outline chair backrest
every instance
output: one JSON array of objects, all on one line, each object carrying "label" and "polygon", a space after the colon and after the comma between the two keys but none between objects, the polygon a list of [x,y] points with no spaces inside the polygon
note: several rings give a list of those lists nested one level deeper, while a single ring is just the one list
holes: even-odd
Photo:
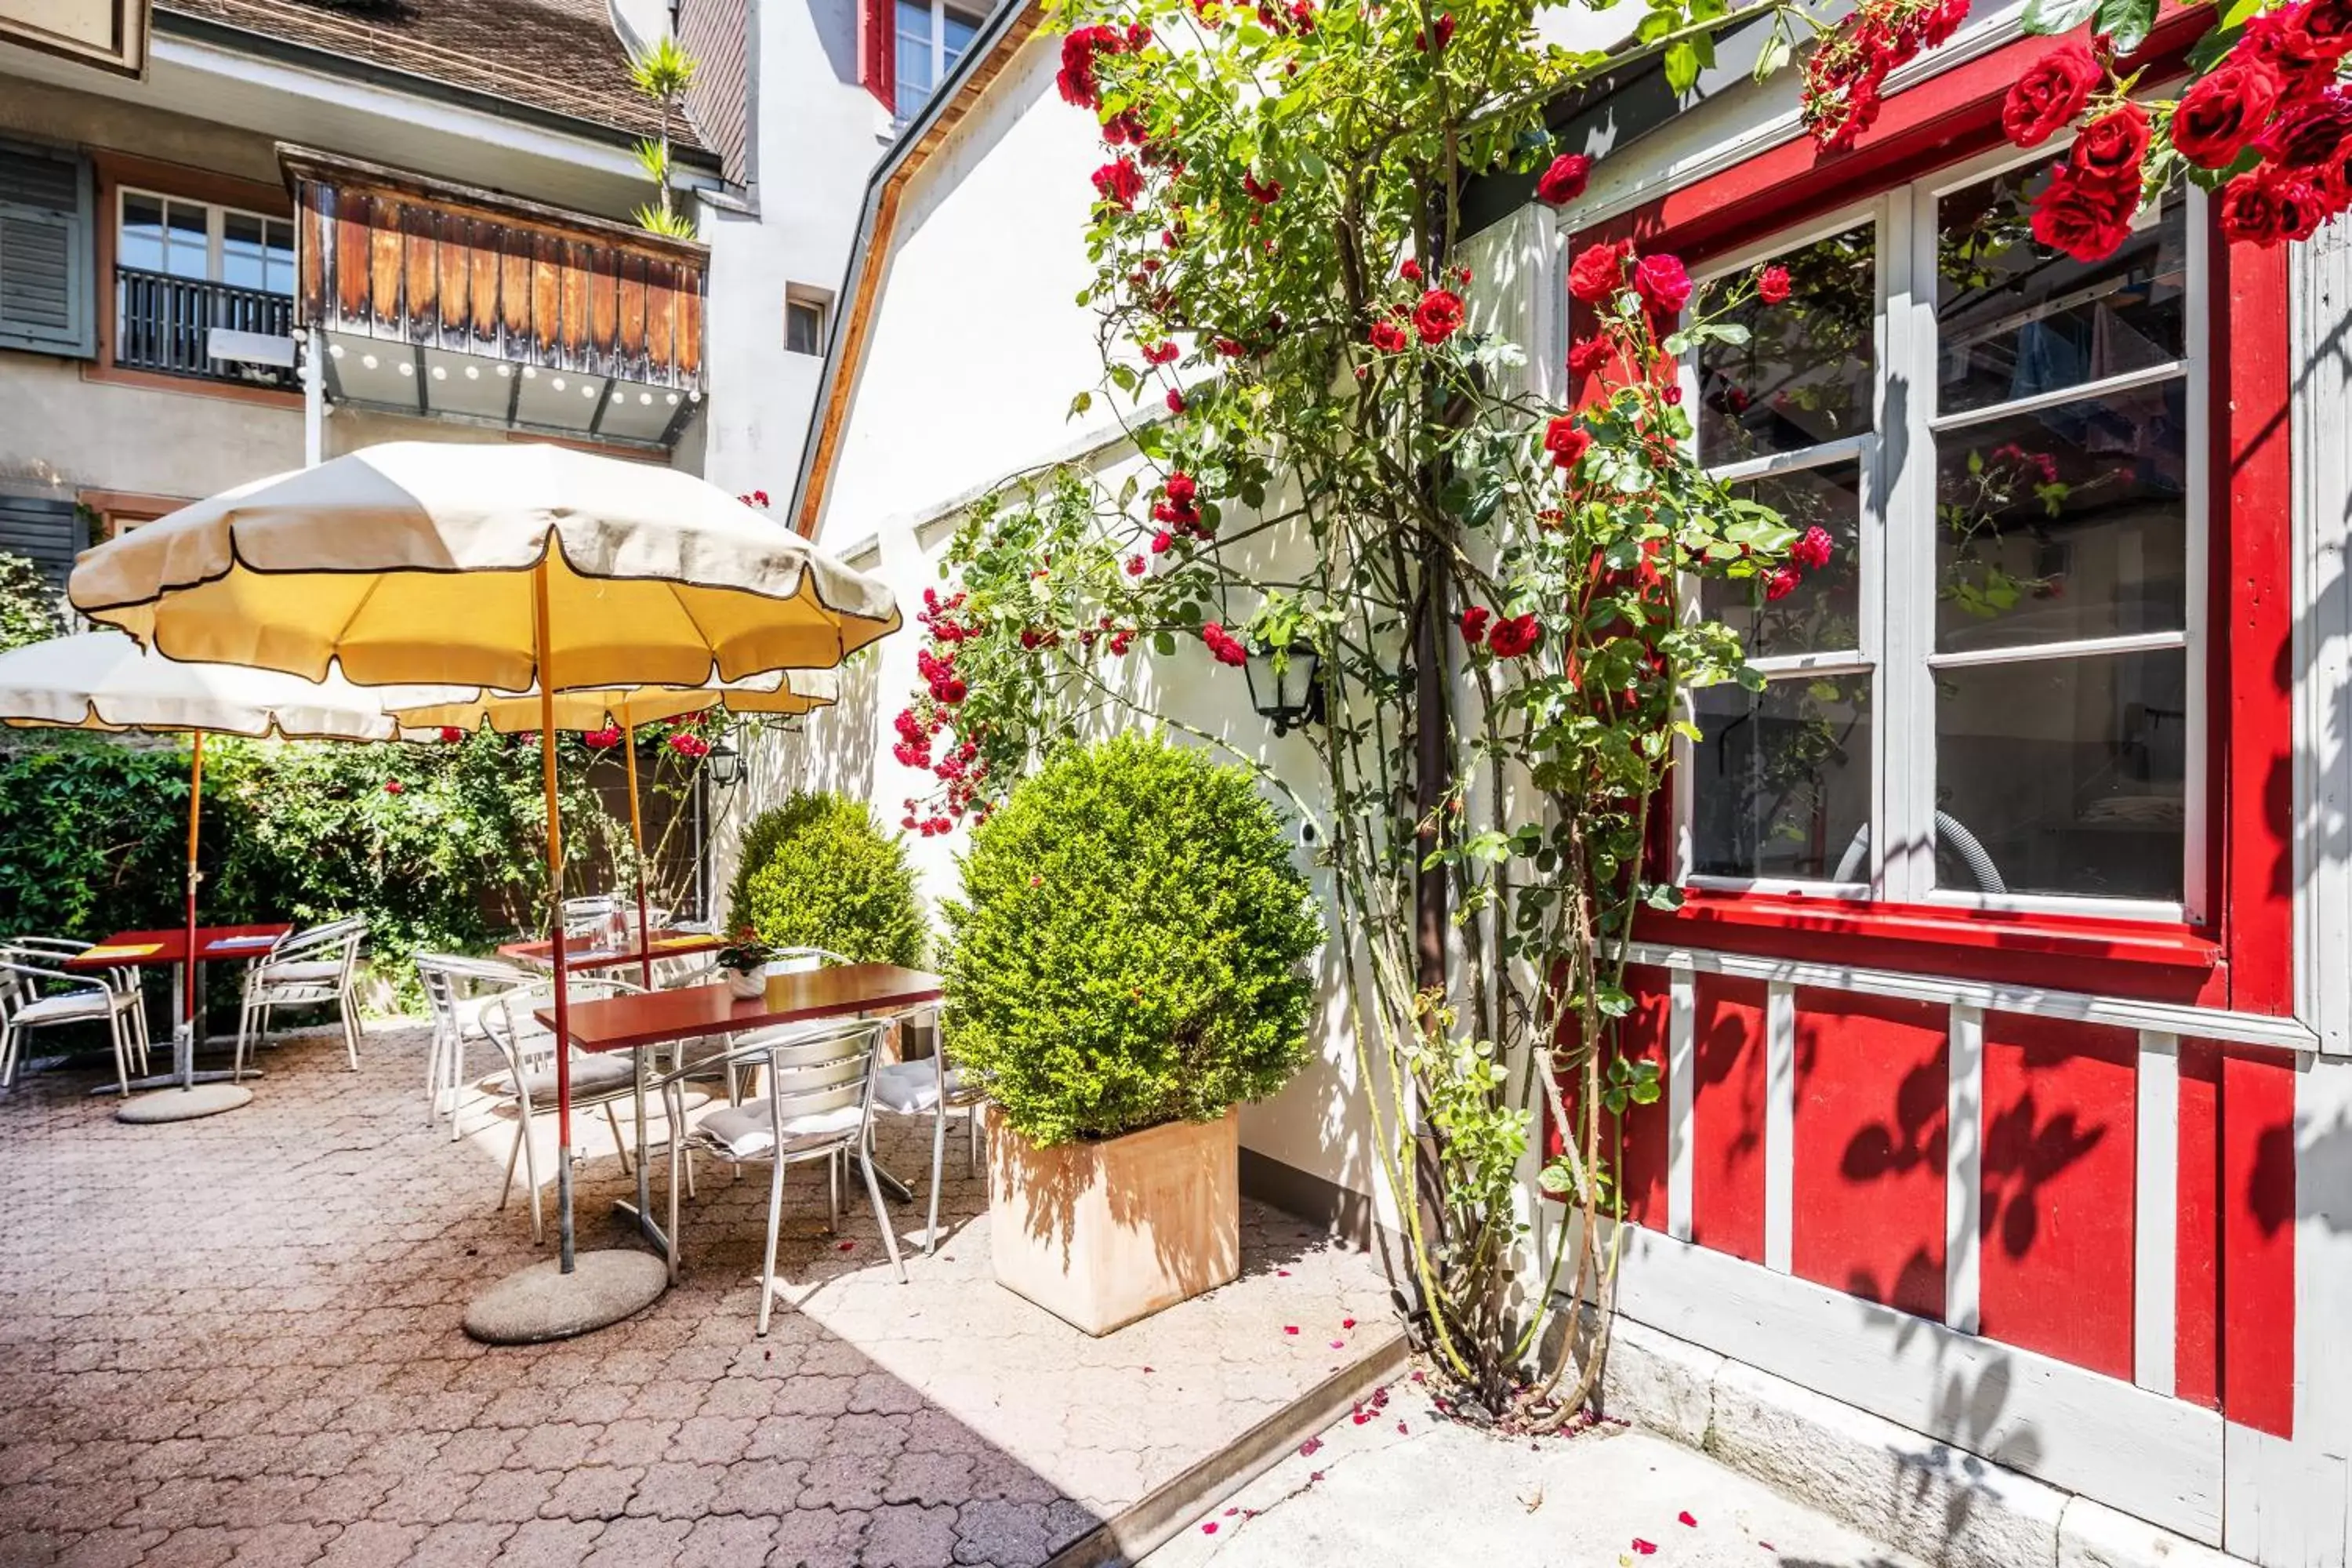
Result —
[{"label": "chair backrest", "polygon": [[21,1008],[41,999],[45,982],[78,982],[84,985],[103,984],[96,976],[73,975],[58,968],[61,955],[56,951],[32,944],[42,939],[14,939],[0,946],[0,1018],[13,1018]]},{"label": "chair backrest", "polygon": [[763,1062],[768,1068],[765,1092],[773,1111],[779,1146],[782,1146],[784,1122],[851,1106],[867,1109],[871,1099],[874,1067],[888,1020],[870,1019],[817,1026],[797,1025],[756,1035],[730,1049],[728,1058]]},{"label": "chair backrest", "polygon": [[350,917],[291,932],[268,951],[265,963],[326,957],[332,951],[347,969],[355,961],[357,950],[366,932],[366,921],[360,917]]},{"label": "chair backrest", "polygon": [[[512,989],[497,998],[497,1005],[483,1007],[483,1028],[502,1054],[520,1089],[524,1077],[552,1068],[556,1048],[555,1032],[537,1021],[535,1010],[551,1005],[554,994],[551,981],[541,979]],[[642,988],[620,980],[574,976],[571,984],[571,1000],[575,1003],[625,994],[642,994]]]},{"label": "chair backrest", "polygon": [[593,930],[609,920],[614,910],[614,900],[609,893],[566,899],[562,904],[562,914],[567,934]]},{"label": "chair backrest", "polygon": [[453,1036],[463,1029],[461,1004],[471,999],[477,986],[511,988],[529,984],[532,977],[528,972],[509,963],[467,955],[418,952],[413,956],[436,1028]]}]

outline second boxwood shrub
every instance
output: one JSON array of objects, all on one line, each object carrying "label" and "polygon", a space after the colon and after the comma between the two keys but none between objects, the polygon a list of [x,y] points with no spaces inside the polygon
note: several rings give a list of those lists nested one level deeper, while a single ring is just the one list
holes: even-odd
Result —
[{"label": "second boxwood shrub", "polygon": [[919,967],[924,956],[926,926],[901,840],[879,828],[866,805],[830,792],[803,792],[759,815],[744,831],[739,868],[730,886],[728,931],[751,927],[770,946],[822,948],[855,962],[876,962]]}]

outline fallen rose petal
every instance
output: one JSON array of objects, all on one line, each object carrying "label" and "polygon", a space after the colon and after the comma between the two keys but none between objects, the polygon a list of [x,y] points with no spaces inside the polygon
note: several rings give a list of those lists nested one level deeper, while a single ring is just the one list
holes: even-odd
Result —
[{"label": "fallen rose petal", "polygon": [[855,1246],[854,1240],[843,1240],[838,1245],[837,1249],[843,1252],[851,1251]]},{"label": "fallen rose petal", "polygon": [[1201,1527],[1202,1532],[1205,1534],[1213,1534],[1217,1532],[1219,1527],[1216,1521],[1212,1521],[1203,1522]]},{"label": "fallen rose petal", "polygon": [[1342,1322],[1341,1326],[1343,1330],[1351,1330],[1356,1326],[1357,1321],[1351,1318],[1345,1318]]},{"label": "fallen rose petal", "polygon": [[1277,1269],[1277,1277],[1282,1278],[1286,1278],[1290,1277],[1290,1271],[1286,1269]]},{"label": "fallen rose petal", "polygon": [[1340,1340],[1335,1340],[1329,1342],[1329,1348],[1336,1350],[1345,1349],[1345,1342]]},{"label": "fallen rose petal", "polygon": [[1240,1510],[1236,1505],[1235,1507],[1230,1507],[1224,1510],[1224,1517],[1233,1517],[1238,1514]]},{"label": "fallen rose petal", "polygon": [[1641,1538],[1636,1537],[1631,1542],[1631,1548],[1636,1554],[1646,1555],[1654,1554],[1658,1550],[1655,1544]]},{"label": "fallen rose petal", "polygon": [[1407,1433],[1408,1429],[1407,1423],[1402,1420],[1397,1423],[1397,1430],[1401,1435]]},{"label": "fallen rose petal", "polygon": [[1697,1524],[1696,1518],[1686,1510],[1678,1514],[1678,1522],[1685,1526],[1696,1528]]},{"label": "fallen rose petal", "polygon": [[1318,1451],[1324,1446],[1318,1436],[1310,1436],[1300,1446],[1298,1451],[1302,1457],[1310,1457]]},{"label": "fallen rose petal", "polygon": [[1370,1417],[1369,1413],[1360,1410],[1353,1415],[1351,1418],[1352,1424],[1358,1426],[1365,1425]]},{"label": "fallen rose petal", "polygon": [[1292,1336],[1297,1335],[1300,1331],[1297,1326],[1292,1325],[1286,1325],[1283,1331],[1286,1335]]},{"label": "fallen rose petal", "polygon": [[1146,1365],[1141,1368],[1142,1373],[1149,1374],[1153,1373],[1155,1369],[1150,1365]]}]

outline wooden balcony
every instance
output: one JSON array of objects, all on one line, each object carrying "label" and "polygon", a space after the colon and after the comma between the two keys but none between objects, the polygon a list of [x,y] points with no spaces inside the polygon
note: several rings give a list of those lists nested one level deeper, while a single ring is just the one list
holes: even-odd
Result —
[{"label": "wooden balcony", "polygon": [[704,302],[708,249],[698,243],[656,237],[629,226],[293,147],[280,147],[280,162],[294,195],[298,231],[297,322],[324,335],[329,397],[336,402],[627,445],[668,447],[696,415],[704,389]]}]

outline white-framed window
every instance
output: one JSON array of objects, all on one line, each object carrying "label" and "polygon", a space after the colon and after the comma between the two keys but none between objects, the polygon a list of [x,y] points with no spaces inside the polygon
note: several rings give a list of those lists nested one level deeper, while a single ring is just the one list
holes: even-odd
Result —
[{"label": "white-framed window", "polygon": [[1683,873],[1693,885],[1994,909],[2177,920],[2202,915],[2205,811],[2206,243],[2201,194],[2177,187],[2109,259],[2083,264],[2034,244],[2027,217],[2055,159],[2003,149],[1725,258],[1713,276],[1786,265],[1794,290],[1787,304],[1747,309],[1748,343],[1704,345],[1684,366],[1699,458],[1714,472],[1833,541],[1832,561],[1777,602],[1758,584],[1706,584],[1701,606],[1742,630],[1769,685],[1759,697],[1726,685],[1694,694],[1701,741],[1685,749],[1676,801]]},{"label": "white-framed window", "polygon": [[824,354],[828,310],[828,295],[797,285],[789,285],[786,292],[784,345],[787,352],[817,356]]},{"label": "white-framed window", "polygon": [[123,186],[118,192],[117,266],[191,280],[219,282],[232,287],[291,296],[295,288],[294,228],[289,219]]},{"label": "white-framed window", "polygon": [[914,118],[966,51],[984,17],[945,4],[943,0],[896,0],[895,118],[902,123]]}]

